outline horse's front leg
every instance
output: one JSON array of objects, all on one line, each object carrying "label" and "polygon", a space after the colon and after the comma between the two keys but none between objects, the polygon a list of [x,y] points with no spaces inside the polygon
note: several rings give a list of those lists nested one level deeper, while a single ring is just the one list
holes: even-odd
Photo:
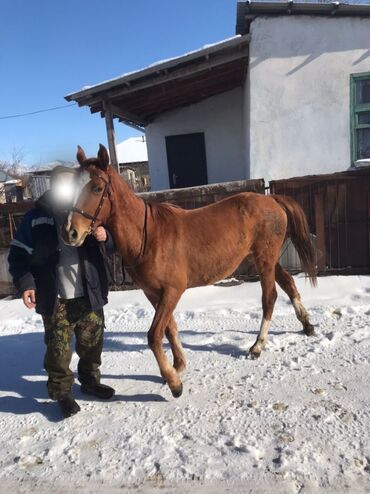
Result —
[{"label": "horse's front leg", "polygon": [[163,339],[166,328],[171,320],[172,314],[182,293],[182,292],[173,290],[165,292],[157,304],[154,318],[150,329],[148,333],[148,342],[149,346],[153,352],[159,366],[161,375],[168,384],[174,397],[178,397],[181,396],[183,387],[181,380],[177,371],[171,364],[166,355],[163,348]]},{"label": "horse's front leg", "polygon": [[[178,333],[177,325],[173,315],[171,315],[167,326],[165,330],[166,336],[170,344],[171,349],[174,359],[173,365],[177,372],[180,373],[186,368],[186,359],[185,355]],[[153,294],[145,293],[146,296],[156,310],[158,304],[159,296],[153,296]]]},{"label": "horse's front leg", "polygon": [[166,328],[165,333],[168,340],[170,344],[172,353],[174,358],[174,367],[179,374],[186,368],[186,360],[184,352],[178,333],[177,325],[173,315],[172,315]]}]

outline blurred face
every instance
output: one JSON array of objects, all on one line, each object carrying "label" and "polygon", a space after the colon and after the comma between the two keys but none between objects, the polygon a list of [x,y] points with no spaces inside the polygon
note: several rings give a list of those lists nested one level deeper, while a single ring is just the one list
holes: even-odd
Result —
[{"label": "blurred face", "polygon": [[[86,171],[77,174],[76,180],[75,199],[74,207],[78,210],[86,213],[95,218],[94,223],[94,228],[104,223],[108,216],[110,211],[110,201],[103,198],[106,182],[99,175],[103,175],[103,172],[96,172],[91,175]],[[62,229],[62,237],[65,243],[78,247],[83,243],[87,235],[91,233],[92,221],[91,217],[85,217],[81,212],[71,211]]]},{"label": "blurred face", "polygon": [[68,208],[72,206],[74,201],[77,189],[77,186],[74,173],[65,172],[67,173],[61,173],[52,179],[50,188],[52,197],[53,205],[56,209],[60,209],[62,210]]},{"label": "blurred face", "polygon": [[96,158],[87,159],[83,150],[79,145],[76,157],[81,169],[76,173],[75,188],[72,194],[67,193],[65,181],[59,188],[58,196],[72,198],[71,210],[62,228],[62,237],[65,243],[78,247],[83,243],[86,237],[98,226],[105,223],[109,216],[111,211],[110,199],[106,200],[110,182],[109,170],[109,156],[106,148],[100,144],[98,153]]}]

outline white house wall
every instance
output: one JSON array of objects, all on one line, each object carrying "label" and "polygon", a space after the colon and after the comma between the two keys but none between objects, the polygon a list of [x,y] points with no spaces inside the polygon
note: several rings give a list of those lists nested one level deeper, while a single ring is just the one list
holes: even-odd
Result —
[{"label": "white house wall", "polygon": [[248,178],[246,169],[244,144],[245,140],[243,108],[243,88],[238,88],[214,97],[209,98],[199,103],[162,114],[151,124],[146,129],[146,133],[152,190],[162,190],[170,187],[169,183],[166,148],[165,137],[171,135],[204,132],[205,137],[208,183],[215,183]]},{"label": "white house wall", "polygon": [[246,139],[250,149],[249,160],[251,178],[277,179],[293,176],[346,170],[351,165],[350,140],[350,73],[370,72],[370,19],[350,18],[295,16],[279,17],[259,17],[251,23],[250,61],[249,68],[250,97],[246,86],[246,108],[250,108],[249,123],[246,127],[247,134]]}]

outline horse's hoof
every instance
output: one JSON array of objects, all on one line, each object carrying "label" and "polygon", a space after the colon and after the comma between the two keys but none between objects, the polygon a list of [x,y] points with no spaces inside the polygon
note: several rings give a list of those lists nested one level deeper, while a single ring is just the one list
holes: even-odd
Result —
[{"label": "horse's hoof", "polygon": [[183,391],[183,386],[181,382],[180,385],[176,387],[171,389],[172,394],[174,398],[178,398],[182,395]]},{"label": "horse's hoof", "polygon": [[261,354],[261,351],[257,350],[253,350],[253,346],[249,351],[249,354],[255,359],[259,358]]},{"label": "horse's hoof", "polygon": [[178,374],[180,374],[185,370],[186,366],[185,364],[174,364],[174,367]]},{"label": "horse's hoof", "polygon": [[309,323],[304,326],[304,334],[307,336],[314,336],[316,335],[314,326],[311,324]]}]

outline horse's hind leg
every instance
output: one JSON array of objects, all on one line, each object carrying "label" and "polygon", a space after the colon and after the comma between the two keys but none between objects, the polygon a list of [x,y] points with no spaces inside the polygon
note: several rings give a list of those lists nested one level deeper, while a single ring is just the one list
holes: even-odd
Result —
[{"label": "horse's hind leg", "polygon": [[309,315],[302,303],[300,295],[296,287],[293,277],[285,270],[282,267],[278,262],[277,262],[275,272],[276,280],[280,287],[286,292],[290,299],[292,303],[298,320],[302,323],[304,332],[307,336],[311,336],[315,334],[313,325],[309,322]]},{"label": "horse's hind leg", "polygon": [[267,342],[269,327],[270,327],[271,319],[277,295],[275,284],[275,259],[267,259],[267,254],[264,260],[260,258],[255,259],[257,270],[259,274],[262,288],[262,295],[263,317],[261,324],[260,331],[256,341],[250,349],[250,353],[255,357],[259,357]]},{"label": "horse's hind leg", "polygon": [[179,338],[178,333],[177,325],[173,316],[171,316],[170,320],[166,328],[165,333],[168,340],[170,344],[172,353],[174,358],[174,368],[180,373],[185,369],[186,365],[186,361],[184,351]]}]

